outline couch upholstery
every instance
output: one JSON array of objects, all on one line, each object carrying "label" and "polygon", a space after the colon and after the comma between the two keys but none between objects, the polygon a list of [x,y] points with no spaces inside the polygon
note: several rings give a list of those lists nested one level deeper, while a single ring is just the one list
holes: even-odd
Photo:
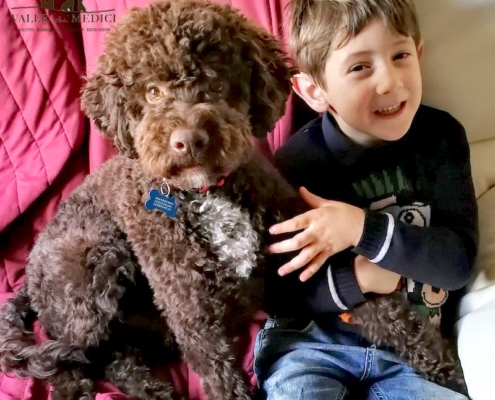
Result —
[{"label": "couch upholstery", "polygon": [[458,326],[459,338],[459,350],[471,398],[475,400],[495,399],[495,381],[493,377],[493,364],[495,360],[495,114],[493,97],[495,92],[495,2],[491,0],[416,0],[425,43],[425,51],[422,65],[424,80],[424,101],[428,104],[448,110],[465,126],[471,147],[471,164],[479,211],[480,246],[475,275],[469,287],[469,292],[462,301]]}]

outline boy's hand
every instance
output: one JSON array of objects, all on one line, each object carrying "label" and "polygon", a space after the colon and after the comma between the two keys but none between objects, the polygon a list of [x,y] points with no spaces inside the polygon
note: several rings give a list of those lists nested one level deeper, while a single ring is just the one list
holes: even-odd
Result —
[{"label": "boy's hand", "polygon": [[303,230],[292,238],[271,245],[269,249],[272,253],[283,253],[302,249],[300,253],[289,262],[283,266],[278,271],[280,275],[285,275],[307,265],[300,278],[303,282],[309,279],[323,264],[329,257],[351,246],[356,246],[360,239],[363,231],[365,215],[363,209],[341,202],[326,200],[311,193],[306,188],[300,188],[300,196],[314,209],[294,218],[272,226],[268,231],[272,234],[279,234]]},{"label": "boy's hand", "polygon": [[354,264],[354,270],[357,282],[363,294],[366,293],[389,294],[396,290],[401,276],[396,273],[380,267],[359,254],[355,259]]}]

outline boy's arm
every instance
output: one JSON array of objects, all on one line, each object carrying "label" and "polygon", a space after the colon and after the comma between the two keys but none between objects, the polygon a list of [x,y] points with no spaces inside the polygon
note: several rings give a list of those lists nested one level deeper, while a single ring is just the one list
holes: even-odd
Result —
[{"label": "boy's arm", "polygon": [[[314,276],[305,282],[301,282],[299,278],[300,274],[295,272],[281,277],[277,272],[279,267],[294,257],[295,253],[272,254],[268,263],[266,284],[270,312],[279,315],[285,311],[307,314],[308,310],[314,313],[339,313],[352,308],[358,304],[364,302],[365,298],[357,281],[354,269],[354,261],[357,255],[348,249],[330,257]],[[295,187],[303,185],[316,189],[323,189],[327,197],[331,198],[342,192],[340,188],[347,182],[339,172],[339,167],[328,154],[322,134],[308,134],[304,128],[299,133],[292,137],[291,142],[277,151],[274,158],[275,164],[279,172]],[[318,172],[322,170],[333,171],[332,180],[342,180],[331,185],[327,182],[323,182]],[[272,237],[273,242],[281,241],[280,237]],[[312,121],[314,125],[321,126],[321,121]]]},{"label": "boy's arm", "polygon": [[436,177],[434,184],[434,197],[430,227],[422,227],[406,224],[393,218],[390,214],[382,214],[371,211],[367,212],[362,239],[352,251],[365,257],[382,267],[395,272],[405,277],[440,288],[451,290],[462,288],[467,282],[472,270],[477,251],[478,238],[477,225],[477,208],[471,174],[468,142],[463,128],[456,120],[441,154],[441,161],[437,164]]},{"label": "boy's arm", "polygon": [[[363,257],[346,250],[330,258],[324,266],[310,279],[306,282],[302,282],[295,278],[298,274],[292,274],[282,277],[275,275],[276,268],[272,269],[272,274],[275,279],[270,288],[269,293],[279,292],[276,297],[279,310],[289,310],[293,313],[298,310],[306,315],[308,311],[313,314],[340,313],[351,309],[355,306],[365,301],[364,293],[389,294],[396,290],[401,276],[394,272],[382,268]],[[272,312],[277,315],[281,312]]]},{"label": "boy's arm", "polygon": [[356,305],[366,300],[359,286],[353,268],[356,255],[348,249],[328,259],[315,275],[305,282],[301,282],[297,273],[292,273],[282,277],[278,275],[276,263],[280,266],[280,262],[275,263],[267,268],[267,277],[266,281],[269,310],[272,314],[282,315],[286,313],[291,314],[305,314],[309,312],[317,314],[326,313],[339,313],[351,309]]},{"label": "boy's arm", "polygon": [[330,257],[326,262],[314,276],[307,281],[305,291],[305,296],[304,300],[309,310],[315,314],[338,312],[346,311],[365,301],[364,295],[358,283],[354,268],[354,263],[356,256],[351,251],[347,250]]},{"label": "boy's arm", "polygon": [[[274,254],[269,257],[266,282],[269,312],[279,315],[285,311],[295,313],[303,313],[307,316],[308,311],[316,313],[341,313],[366,300],[356,280],[353,265],[356,254],[348,249],[332,256],[325,263],[307,282],[301,282],[299,273],[295,272],[282,277],[278,273],[279,268],[295,256],[295,252]],[[300,132],[292,137],[292,142],[279,150],[275,155],[274,159],[276,167],[283,177],[295,187],[305,184],[311,187],[317,186],[321,187],[322,181],[315,172],[322,170],[335,170],[333,164],[329,164],[328,154],[325,149],[322,135],[309,135],[305,132]],[[280,241],[280,236],[272,236],[273,243]],[[297,208],[291,203],[290,208]],[[292,210],[294,215],[300,214]]]}]

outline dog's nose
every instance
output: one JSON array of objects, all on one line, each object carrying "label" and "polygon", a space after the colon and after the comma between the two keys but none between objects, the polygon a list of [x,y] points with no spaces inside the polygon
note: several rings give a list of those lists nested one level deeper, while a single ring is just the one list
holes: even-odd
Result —
[{"label": "dog's nose", "polygon": [[170,139],[170,143],[174,151],[181,155],[185,155],[189,154],[194,155],[203,151],[208,143],[209,139],[207,134],[205,130],[199,129],[176,129],[172,134]]}]

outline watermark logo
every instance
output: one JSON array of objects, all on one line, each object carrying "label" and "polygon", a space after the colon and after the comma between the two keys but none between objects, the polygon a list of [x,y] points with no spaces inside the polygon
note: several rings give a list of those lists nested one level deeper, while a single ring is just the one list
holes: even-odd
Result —
[{"label": "watermark logo", "polygon": [[[83,3],[83,0],[66,0],[61,6],[60,11],[69,12],[87,12],[87,11]],[[55,1],[53,0],[40,0],[41,2],[41,8],[46,9],[53,10],[57,9],[55,7]]]},{"label": "watermark logo", "polygon": [[19,6],[11,8],[11,16],[14,22],[16,22],[21,31],[54,31],[53,24],[57,24],[60,29],[65,30],[107,31],[110,29],[110,25],[116,22],[116,15],[114,9],[94,10],[88,10],[84,4],[84,0],[39,0],[39,6]]}]

